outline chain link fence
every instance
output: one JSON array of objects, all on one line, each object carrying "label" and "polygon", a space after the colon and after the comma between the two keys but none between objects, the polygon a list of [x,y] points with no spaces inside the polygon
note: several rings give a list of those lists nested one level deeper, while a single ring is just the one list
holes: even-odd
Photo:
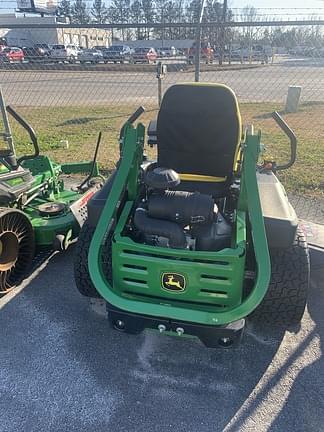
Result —
[{"label": "chain link fence", "polygon": [[[127,117],[140,105],[144,105],[147,113],[142,117],[144,124],[156,116],[161,97],[166,89],[175,83],[196,81],[226,84],[234,90],[238,98],[244,124],[252,124],[261,129],[267,158],[281,162],[289,157],[289,143],[272,119],[271,114],[275,110],[281,113],[298,137],[298,159],[293,168],[279,174],[301,218],[324,224],[324,51],[322,47],[324,23],[319,21],[293,25],[292,21],[283,24],[252,22],[226,24],[202,22],[201,26],[186,23],[157,25],[108,25],[30,24],[13,25],[10,29],[0,25],[0,81],[6,101],[21,113],[34,127],[38,134],[42,151],[59,161],[91,158],[97,134],[101,129],[104,139],[99,158],[102,168],[109,172],[113,167],[118,156],[117,136],[120,127]],[[18,152],[28,152],[28,140],[19,126],[13,125],[14,136]]]}]

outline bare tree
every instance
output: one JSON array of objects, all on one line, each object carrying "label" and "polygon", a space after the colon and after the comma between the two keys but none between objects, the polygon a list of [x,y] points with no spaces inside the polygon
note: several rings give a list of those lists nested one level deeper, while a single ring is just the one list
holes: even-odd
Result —
[{"label": "bare tree", "polygon": [[[153,2],[153,0],[141,0],[142,11],[143,17],[143,22],[146,23],[151,23],[155,21],[155,6]],[[148,26],[145,30],[145,39],[150,39],[150,29]]]},{"label": "bare tree", "polygon": [[[242,28],[243,35],[242,33],[243,41],[243,48],[248,48],[250,63],[252,59],[252,55],[253,43],[259,31],[259,27],[250,25]],[[257,23],[258,16],[256,8],[250,5],[246,5],[242,10],[241,15],[241,20],[245,22],[249,22],[249,23],[253,22]]]},{"label": "bare tree", "polygon": [[[132,3],[130,8],[130,12],[131,20],[134,24],[143,22],[143,13],[142,4],[140,0],[134,0]],[[143,29],[139,27],[135,30],[135,35],[137,40],[145,39],[144,38]]]},{"label": "bare tree", "polygon": [[89,23],[90,19],[90,17],[88,11],[87,4],[82,0],[76,0],[71,9],[72,21],[79,24],[85,24]]},{"label": "bare tree", "polygon": [[59,5],[58,8],[57,13],[59,16],[68,17],[71,21],[71,13],[72,13],[71,9],[71,5],[70,0],[62,0]]},{"label": "bare tree", "polygon": [[105,4],[102,0],[94,0],[92,7],[90,12],[95,22],[101,24],[106,22],[108,18],[108,10]]},{"label": "bare tree", "polygon": [[[113,18],[113,22],[120,24],[126,24],[130,22],[131,16],[131,4],[130,0],[113,0],[111,5],[109,9],[110,14]],[[124,28],[122,28],[121,31],[121,35],[123,42],[131,36],[131,31]]]}]

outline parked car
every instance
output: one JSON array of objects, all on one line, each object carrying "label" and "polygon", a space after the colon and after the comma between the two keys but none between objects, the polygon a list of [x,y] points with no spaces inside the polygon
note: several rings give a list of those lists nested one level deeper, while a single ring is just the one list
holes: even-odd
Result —
[{"label": "parked car", "polygon": [[105,63],[112,62],[116,63],[119,62],[119,63],[130,62],[132,61],[132,51],[130,47],[125,45],[114,45],[102,50],[103,58]]},{"label": "parked car", "polygon": [[156,50],[158,57],[166,57],[166,53],[163,48],[160,48]]},{"label": "parked car", "polygon": [[[200,56],[201,60],[206,62],[207,64],[209,63],[213,63],[214,57],[214,51],[209,42],[201,42],[200,52]],[[188,55],[188,62],[189,64],[193,64],[195,60],[196,52],[196,44],[195,41],[189,50]]]},{"label": "parked car", "polygon": [[289,50],[289,54],[291,55],[300,56],[305,56],[306,53],[309,49],[309,47],[305,46],[297,46]]},{"label": "parked car", "polygon": [[134,52],[132,56],[134,64],[135,63],[155,63],[158,57],[157,53],[154,48],[150,47],[152,48],[135,48]]},{"label": "parked car", "polygon": [[175,47],[173,46],[169,47],[165,47],[163,48],[164,54],[164,56],[169,57],[175,57],[177,55],[177,51]]},{"label": "parked car", "polygon": [[8,47],[3,49],[0,53],[0,63],[9,62],[7,63],[16,62],[23,62],[24,60],[24,53],[22,49],[17,47]]},{"label": "parked car", "polygon": [[32,61],[36,61],[45,60],[49,58],[50,57],[51,49],[48,44],[36,44],[32,47],[23,47],[24,57],[28,60],[32,62]]},{"label": "parked car", "polygon": [[7,39],[4,37],[0,37],[0,52],[8,46],[7,43]]},{"label": "parked car", "polygon": [[94,46],[93,49],[97,50],[102,51],[107,49],[107,46],[100,45],[98,46]]},{"label": "parked car", "polygon": [[262,63],[268,63],[269,59],[269,57],[264,47],[260,45],[255,45],[257,46],[253,46],[252,51],[247,53],[247,60],[249,60],[249,62],[251,57],[251,61],[260,61]]},{"label": "parked car", "polygon": [[242,62],[247,58],[243,56],[245,55],[244,54],[241,49],[234,49],[230,51],[228,50],[227,49],[224,53],[224,60],[227,61],[231,61],[244,63]]},{"label": "parked car", "polygon": [[308,47],[303,50],[303,56],[305,57],[314,58],[318,58],[323,57],[323,48]]},{"label": "parked car", "polygon": [[34,47],[38,54],[41,55],[45,56],[49,56],[51,52],[51,46],[45,43],[38,43],[40,44],[35,44]]},{"label": "parked car", "polygon": [[50,54],[50,58],[56,61],[67,61],[72,63],[76,61],[78,57],[80,49],[75,45],[70,44],[66,45],[60,44],[55,44],[57,45],[52,45],[51,53]]},{"label": "parked car", "polygon": [[[226,61],[238,62],[242,63],[252,61],[264,63],[268,63],[269,57],[263,48],[259,49],[238,48],[238,49],[229,50],[225,50],[223,56],[223,60]],[[219,57],[219,55],[216,56]]]},{"label": "parked car", "polygon": [[78,61],[79,59],[80,63],[84,63],[89,62],[93,64],[100,63],[98,62],[103,61],[103,55],[101,51],[93,49],[83,49],[79,51],[78,56]]}]

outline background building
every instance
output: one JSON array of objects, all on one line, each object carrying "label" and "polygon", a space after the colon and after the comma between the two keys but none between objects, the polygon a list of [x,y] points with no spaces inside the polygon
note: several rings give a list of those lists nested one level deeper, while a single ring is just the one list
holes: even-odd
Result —
[{"label": "background building", "polygon": [[[92,29],[84,28],[77,29],[68,27],[69,24],[66,22],[67,28],[28,28],[28,25],[35,24],[53,24],[57,23],[57,18],[53,16],[42,17],[28,16],[19,17],[14,14],[2,14],[0,17],[0,25],[6,25],[8,28],[0,29],[0,37],[6,37],[8,46],[31,47],[37,43],[58,44],[73,44],[87,48],[98,46],[107,46],[111,45],[111,34],[110,30],[90,28]],[[22,24],[27,27],[20,29],[10,28],[13,24]],[[62,19],[58,22],[62,25]]]}]

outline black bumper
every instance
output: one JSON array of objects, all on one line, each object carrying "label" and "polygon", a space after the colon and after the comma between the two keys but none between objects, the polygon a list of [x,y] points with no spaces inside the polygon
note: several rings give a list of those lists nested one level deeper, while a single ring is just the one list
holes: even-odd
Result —
[{"label": "black bumper", "polygon": [[242,337],[245,324],[245,320],[243,319],[233,322],[223,326],[217,326],[203,325],[194,323],[142,315],[125,312],[110,305],[107,305],[109,323],[113,328],[127,333],[138,334],[147,329],[154,329],[162,332],[172,332],[176,335],[187,335],[194,336],[200,339],[205,346],[211,348],[226,348],[238,346]]}]

